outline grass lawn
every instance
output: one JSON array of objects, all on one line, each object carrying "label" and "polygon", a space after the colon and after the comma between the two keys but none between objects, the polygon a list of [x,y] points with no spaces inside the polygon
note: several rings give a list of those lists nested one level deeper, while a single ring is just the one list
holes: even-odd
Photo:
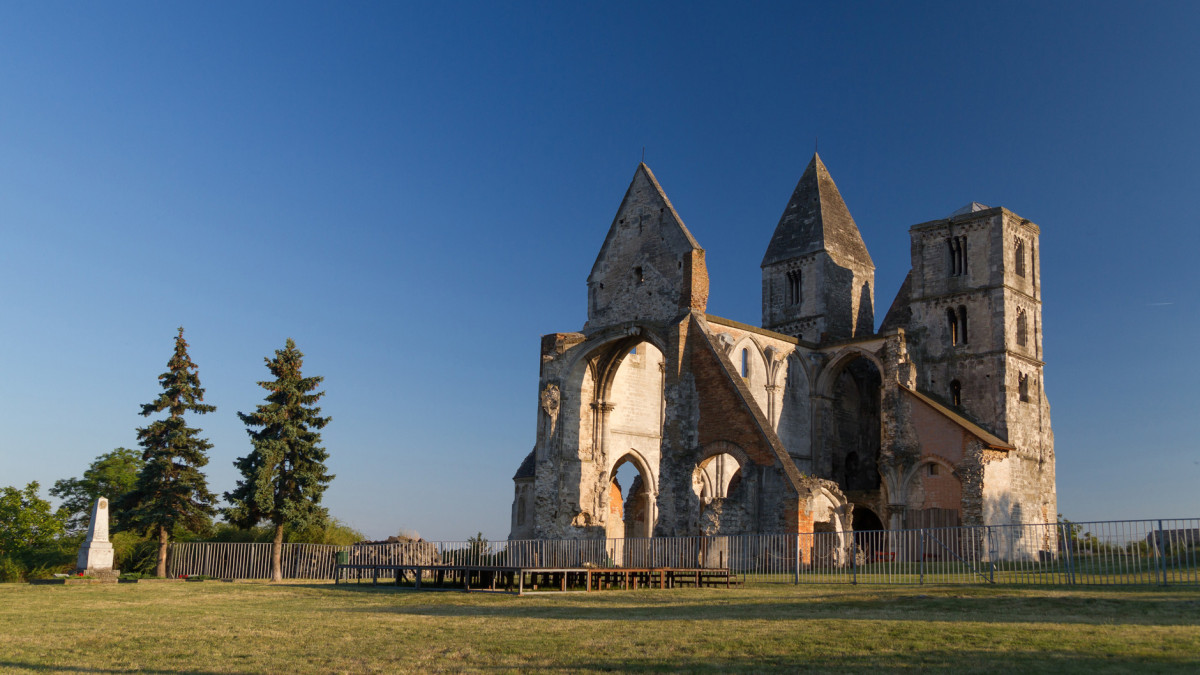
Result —
[{"label": "grass lawn", "polygon": [[142,671],[172,673],[474,671],[640,671],[761,672],[766,670],[869,673],[936,670],[959,672],[1200,672],[1200,590],[967,587],[881,587],[761,585],[739,590],[607,591],[602,593],[520,597],[452,592],[415,592],[365,585],[234,583],[211,582],[64,587],[0,584],[0,672],[35,671],[104,673]]}]

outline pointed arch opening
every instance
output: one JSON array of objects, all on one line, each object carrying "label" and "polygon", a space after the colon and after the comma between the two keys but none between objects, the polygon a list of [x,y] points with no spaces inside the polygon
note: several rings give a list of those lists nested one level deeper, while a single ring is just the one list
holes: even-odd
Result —
[{"label": "pointed arch opening", "polygon": [[880,367],[875,360],[860,353],[852,352],[833,362],[830,369],[822,378],[825,385],[822,389],[829,398],[827,433],[822,451],[821,463],[846,494],[878,491],[882,483],[878,463],[881,441],[881,408],[882,376]]},{"label": "pointed arch opening", "polygon": [[651,537],[653,533],[654,517],[652,482],[645,460],[633,452],[626,452],[614,465],[609,474],[609,510],[606,529],[606,534],[609,539],[642,538]]},{"label": "pointed arch opening", "polygon": [[[661,458],[662,428],[665,411],[665,359],[661,340],[651,328],[628,325],[596,333],[588,339],[593,344],[573,355],[568,376],[559,381],[561,406],[553,427],[542,432],[550,441],[543,450],[559,460],[587,469],[563,475],[558,487],[560,501],[571,505],[555,514],[537,513],[538,527],[549,518],[571,536],[623,538],[629,509],[626,503],[632,487],[635,495],[650,493],[648,515],[637,536],[647,536],[652,530],[656,513],[657,475]],[[635,486],[637,476],[617,476],[612,471],[633,452],[641,479]]]}]

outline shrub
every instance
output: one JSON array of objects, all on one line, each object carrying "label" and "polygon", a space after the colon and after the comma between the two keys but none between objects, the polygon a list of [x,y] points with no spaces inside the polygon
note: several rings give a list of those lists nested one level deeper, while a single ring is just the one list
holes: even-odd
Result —
[{"label": "shrub", "polygon": [[25,569],[19,562],[8,556],[0,556],[0,583],[17,583],[25,580]]}]

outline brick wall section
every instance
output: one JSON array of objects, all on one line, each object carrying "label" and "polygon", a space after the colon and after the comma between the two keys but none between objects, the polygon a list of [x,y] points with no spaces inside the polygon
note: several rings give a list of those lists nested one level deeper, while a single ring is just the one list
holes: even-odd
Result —
[{"label": "brick wall section", "polygon": [[[762,437],[759,422],[737,391],[728,371],[714,352],[703,345],[692,345],[688,351],[688,364],[699,389],[705,393],[699,402],[699,422],[697,426],[700,447],[704,447],[716,441],[729,441],[739,446],[758,464],[769,466],[776,464],[774,454]],[[695,333],[693,340],[708,340],[702,335]]]}]

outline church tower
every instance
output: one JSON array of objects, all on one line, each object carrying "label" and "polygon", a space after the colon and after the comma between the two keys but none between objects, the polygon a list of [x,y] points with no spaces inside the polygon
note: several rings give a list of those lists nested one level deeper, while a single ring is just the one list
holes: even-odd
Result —
[{"label": "church tower", "polygon": [[832,178],[819,156],[815,154],[799,181],[776,228],[761,265],[763,282],[763,327],[813,343],[871,335],[874,331],[873,300],[874,266],[858,229]]},{"label": "church tower", "polygon": [[[912,315],[908,328],[917,344],[923,373],[919,388],[945,401],[1005,439],[1018,428],[1039,428],[1037,411],[1043,406],[1040,273],[1038,261],[1039,230],[1035,224],[1001,207],[993,208],[974,202],[946,218],[910,228],[912,265],[909,291]],[[1033,446],[1041,445],[1036,439],[1030,438]],[[1009,438],[1017,446],[1021,440]]]},{"label": "church tower", "polygon": [[908,285],[911,315],[907,322],[910,352],[918,367],[917,387],[1011,444],[1015,449],[1011,500],[1023,506],[1008,518],[1013,522],[1053,522],[1055,518],[1053,437],[1043,381],[1041,277],[1038,254],[1040,230],[1035,224],[1002,207],[991,208],[974,202],[945,218],[910,228],[912,269]]}]

